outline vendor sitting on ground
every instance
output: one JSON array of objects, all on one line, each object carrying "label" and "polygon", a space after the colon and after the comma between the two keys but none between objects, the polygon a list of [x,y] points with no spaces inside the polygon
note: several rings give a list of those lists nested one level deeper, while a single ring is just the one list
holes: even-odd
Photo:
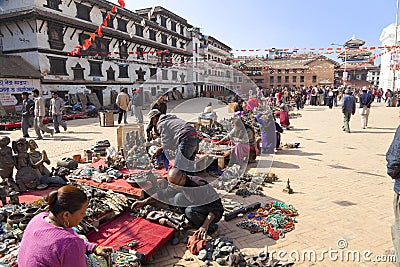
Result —
[{"label": "vendor sitting on ground", "polygon": [[290,124],[289,117],[288,108],[283,102],[280,106],[280,111],[276,112],[275,115],[280,118],[280,125],[288,130],[290,129]]},{"label": "vendor sitting on ground", "polygon": [[227,136],[222,139],[215,144],[221,144],[226,141],[230,140],[234,147],[233,151],[231,155],[230,165],[236,164],[243,165],[245,158],[249,156],[251,150],[253,150],[257,153],[255,131],[251,126],[245,123],[240,119],[236,119],[233,124],[234,128],[229,132]]},{"label": "vendor sitting on ground", "polygon": [[175,167],[176,167],[183,171],[193,173],[195,170],[194,160],[198,152],[200,140],[199,140],[197,131],[192,125],[174,115],[170,114],[167,115],[161,114],[159,110],[151,110],[148,115],[151,122],[160,134],[162,146],[157,152],[155,156],[159,156],[164,150],[176,150]]},{"label": "vendor sitting on ground", "polygon": [[136,209],[152,203],[163,202],[176,207],[179,207],[192,225],[199,229],[194,233],[201,239],[205,239],[207,235],[211,235],[217,231],[218,227],[217,223],[219,222],[222,217],[224,210],[219,195],[212,186],[207,183],[207,181],[200,177],[194,176],[188,176],[176,168],[172,168],[168,173],[167,177],[169,184],[169,186],[143,201],[137,201],[133,204],[132,209]]},{"label": "vendor sitting on ground", "polygon": [[48,267],[83,267],[88,266],[85,255],[93,253],[97,255],[105,257],[114,250],[109,247],[100,247],[95,244],[84,241],[72,228],[78,225],[86,215],[86,210],[88,206],[88,202],[86,194],[81,190],[73,186],[64,186],[50,193],[47,198],[49,212],[44,212],[37,215],[31,220],[24,232],[18,255],[18,266],[23,267],[31,267],[35,266]]},{"label": "vendor sitting on ground", "polygon": [[217,115],[213,110],[212,104],[210,101],[209,103],[205,108],[203,112],[199,115],[199,119],[210,120],[217,121]]}]

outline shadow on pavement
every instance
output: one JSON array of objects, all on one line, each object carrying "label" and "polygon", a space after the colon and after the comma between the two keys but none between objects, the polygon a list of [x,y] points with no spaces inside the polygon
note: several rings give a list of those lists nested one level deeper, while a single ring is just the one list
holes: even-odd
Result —
[{"label": "shadow on pavement", "polygon": [[372,176],[387,177],[379,174],[373,173],[368,172],[356,171],[356,173],[361,174],[363,174]]},{"label": "shadow on pavement", "polygon": [[337,165],[326,165],[332,168],[338,169],[349,170],[354,170],[353,168],[345,167],[347,166]]},{"label": "shadow on pavement", "polygon": [[305,152],[301,150],[297,149],[289,149],[285,150],[286,149],[278,151],[279,155],[291,155],[308,156],[319,156],[323,154],[319,153],[313,153]]},{"label": "shadow on pavement", "polygon": [[397,128],[393,128],[379,127],[367,127],[370,129],[385,130],[393,130],[393,131],[397,130]]},{"label": "shadow on pavement", "polygon": [[352,134],[392,134],[396,131],[370,131],[364,130],[366,131],[351,131]]},{"label": "shadow on pavement", "polygon": [[300,168],[299,165],[294,164],[290,163],[282,162],[278,161],[274,161],[272,165],[273,168],[285,168],[294,169],[298,169]]}]

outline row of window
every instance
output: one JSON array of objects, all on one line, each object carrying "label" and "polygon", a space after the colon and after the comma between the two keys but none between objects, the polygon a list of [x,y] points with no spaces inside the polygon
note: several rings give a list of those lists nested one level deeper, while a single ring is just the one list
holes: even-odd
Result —
[{"label": "row of window", "polygon": [[[281,83],[282,83],[282,76],[277,76],[276,79],[277,77],[276,82],[274,76],[271,76],[269,77],[270,83],[276,83],[274,82]],[[290,77],[289,76],[285,76],[284,78],[284,82],[287,83],[291,82],[290,81]],[[305,77],[304,76],[300,76],[299,78],[299,82],[303,83],[305,81]],[[292,76],[292,82],[295,83],[297,82],[298,78],[297,76]],[[313,75],[315,76],[312,76],[312,81],[313,83],[317,82],[317,76]],[[265,80],[263,79],[255,79],[256,83],[261,83]]]},{"label": "row of window", "polygon": [[[83,20],[91,21],[90,12],[91,14],[92,7],[79,3],[75,3],[77,11],[76,17]],[[121,18],[117,18],[117,29],[124,32],[128,32],[127,25],[129,22]],[[59,0],[47,0],[47,4],[46,7],[60,11],[59,6],[62,2]],[[144,27],[140,25],[135,25],[135,35],[142,37],[144,37]],[[150,40],[156,41],[156,34],[157,34],[155,30],[150,30],[149,35]],[[171,22],[171,31],[177,32],[177,22]],[[162,16],[161,17],[161,26],[167,28],[166,24],[167,18]],[[114,28],[114,19],[109,19],[107,25],[108,23],[107,27]],[[185,26],[181,25],[180,28],[180,35],[184,35]],[[175,37],[172,41],[172,46],[177,47],[177,42]],[[163,43],[167,44],[166,37],[162,36]],[[105,19],[107,15],[104,11],[103,15],[103,19]],[[181,44],[182,50],[183,48]]]},{"label": "row of window", "polygon": [[[67,58],[48,57],[50,62],[50,74],[55,75],[69,75],[66,68],[66,64]],[[89,61],[90,69],[89,76],[98,77],[103,77],[102,68],[102,61]],[[72,69],[74,74],[74,80],[84,80],[84,70],[78,62]],[[119,65],[119,78],[129,78],[128,66],[127,64]],[[115,80],[115,72],[111,65],[107,71],[107,80]],[[156,79],[157,68],[150,68],[150,79]],[[169,70],[162,70],[162,80],[169,80]],[[178,79],[178,71],[171,70],[172,75],[171,79],[174,81]]]},{"label": "row of window", "polygon": [[[63,58],[52,57],[48,57],[50,64],[50,74],[55,75],[68,75],[66,67],[66,63],[67,59]],[[102,70],[102,61],[89,61],[90,67],[90,71],[89,76],[98,77],[103,77]],[[74,80],[84,80],[84,72],[85,68],[82,68],[78,62],[72,69],[74,74]],[[129,78],[128,69],[128,65],[119,65],[119,78]],[[115,80],[115,72],[111,66],[107,71],[107,80]]]}]

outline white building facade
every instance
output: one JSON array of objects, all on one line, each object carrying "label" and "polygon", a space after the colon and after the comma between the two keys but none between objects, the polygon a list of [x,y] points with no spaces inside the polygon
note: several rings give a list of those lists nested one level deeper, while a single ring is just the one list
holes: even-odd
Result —
[{"label": "white building facade", "polygon": [[[387,49],[381,57],[381,63],[379,83],[379,88],[382,88],[385,92],[389,89],[393,90],[393,89],[397,90],[400,86],[399,75],[399,70],[393,71],[393,68],[391,68],[391,64],[395,63],[391,60],[395,58],[395,52],[387,52]],[[395,46],[395,36],[396,28],[395,24],[391,24],[384,29],[380,37],[380,41],[382,42],[382,46]],[[399,39],[400,41],[400,26],[398,30],[397,28]]]},{"label": "white building facade", "polygon": [[[4,55],[20,55],[42,73],[41,89],[46,96],[51,91],[70,93],[96,93],[101,104],[105,106],[112,104],[112,91],[119,92],[121,87],[135,88],[142,85],[153,99],[158,95],[173,88],[180,90],[186,95],[193,94],[187,84],[193,80],[187,66],[193,59],[194,42],[199,42],[190,31],[193,27],[183,18],[161,7],[138,10],[134,12],[118,8],[116,13],[110,12],[114,4],[104,0],[72,0],[68,1],[52,0],[27,0],[21,1],[5,0],[1,2],[0,21],[0,49]],[[68,54],[78,45],[83,45],[84,41],[102,24],[108,13],[110,17],[107,27],[103,26],[102,37],[97,35],[90,48],[75,56]]]}]

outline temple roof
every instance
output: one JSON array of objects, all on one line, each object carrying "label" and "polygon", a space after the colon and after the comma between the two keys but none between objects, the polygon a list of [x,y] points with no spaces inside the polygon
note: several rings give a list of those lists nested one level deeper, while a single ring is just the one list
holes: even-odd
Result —
[{"label": "temple roof", "polygon": [[352,39],[349,40],[343,45],[348,46],[361,46],[365,44],[365,41],[356,38],[355,33],[352,38]]}]

